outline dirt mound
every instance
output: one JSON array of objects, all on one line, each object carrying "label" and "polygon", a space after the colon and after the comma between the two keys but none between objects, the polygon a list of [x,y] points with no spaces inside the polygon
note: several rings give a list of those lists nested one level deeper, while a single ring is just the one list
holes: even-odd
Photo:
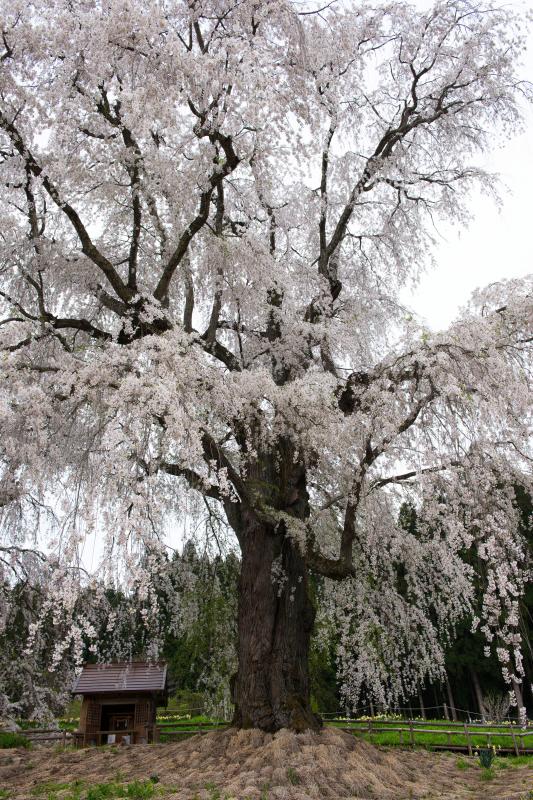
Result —
[{"label": "dirt mound", "polygon": [[[533,769],[526,767],[503,770],[488,784],[481,780],[482,773],[473,760],[466,769],[457,768],[457,756],[377,748],[341,731],[327,729],[319,733],[294,734],[288,731],[281,731],[273,735],[254,730],[248,731],[229,730],[193,737],[181,743],[54,752],[49,748],[37,748],[30,752],[0,751],[0,787],[10,791],[12,800],[35,799],[35,786],[48,782],[69,782],[82,779],[89,785],[119,779],[126,782],[158,775],[163,796],[169,800],[302,800],[317,798],[364,800],[463,800],[523,800],[533,788]],[[57,799],[62,800],[62,792],[58,790]]]}]

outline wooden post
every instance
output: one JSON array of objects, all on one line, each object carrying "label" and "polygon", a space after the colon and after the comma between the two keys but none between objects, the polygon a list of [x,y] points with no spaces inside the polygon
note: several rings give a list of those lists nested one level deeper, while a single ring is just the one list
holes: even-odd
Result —
[{"label": "wooden post", "polygon": [[448,720],[450,719],[449,716],[447,705],[445,702],[443,705],[444,714],[447,721]]},{"label": "wooden post", "polygon": [[511,724],[510,729],[512,738],[515,752],[516,756],[519,756],[519,752],[514,731],[512,726]]},{"label": "wooden post", "polygon": [[415,744],[414,727],[412,718],[410,721],[409,719],[410,737],[411,745],[414,749]]},{"label": "wooden post", "polygon": [[64,729],[62,733],[62,745],[64,749],[66,746],[66,730]]},{"label": "wooden post", "polygon": [[465,734],[467,741],[469,756],[472,756],[473,754],[469,730],[466,722],[464,722],[464,728]]}]

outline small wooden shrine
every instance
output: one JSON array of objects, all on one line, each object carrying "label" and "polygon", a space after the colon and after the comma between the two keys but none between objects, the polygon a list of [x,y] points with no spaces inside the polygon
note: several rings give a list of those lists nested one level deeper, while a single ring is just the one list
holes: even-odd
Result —
[{"label": "small wooden shrine", "polygon": [[82,695],[83,699],[78,730],[75,735],[78,744],[83,745],[148,743],[159,739],[156,724],[156,708],[167,703],[167,665],[162,662],[135,661],[104,664],[85,664],[71,690],[73,695]]}]

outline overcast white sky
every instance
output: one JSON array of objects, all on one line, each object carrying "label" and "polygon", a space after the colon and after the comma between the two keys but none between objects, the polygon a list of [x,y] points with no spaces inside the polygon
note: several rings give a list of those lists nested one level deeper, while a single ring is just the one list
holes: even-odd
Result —
[{"label": "overcast white sky", "polygon": [[[445,328],[455,317],[460,307],[466,304],[473,290],[503,278],[517,277],[533,272],[533,108],[526,111],[527,128],[524,133],[509,141],[504,148],[495,149],[483,166],[497,173],[509,190],[503,196],[503,207],[499,210],[489,198],[478,195],[472,198],[472,212],[475,217],[469,228],[460,230],[440,226],[441,242],[436,253],[437,268],[426,273],[415,293],[405,292],[404,299],[416,312],[424,317],[431,329]],[[530,31],[528,52],[525,57],[523,77],[533,82],[533,31]],[[533,11],[533,0],[520,0],[509,5],[525,10]],[[433,4],[427,0],[417,0],[416,5],[424,9]]]}]

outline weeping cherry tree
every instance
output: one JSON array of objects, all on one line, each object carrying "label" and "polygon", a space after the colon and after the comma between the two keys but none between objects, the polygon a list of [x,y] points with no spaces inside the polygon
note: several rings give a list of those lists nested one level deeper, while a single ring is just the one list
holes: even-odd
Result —
[{"label": "weeping cherry tree", "polygon": [[[533,339],[532,281],[502,281],[479,292],[448,331],[427,330],[404,306],[401,293],[429,264],[439,224],[466,225],[472,192],[496,193],[496,179],[481,167],[486,151],[519,130],[528,87],[517,75],[525,25],[508,11],[471,0],[441,0],[424,12],[401,0],[375,6],[360,2],[301,3],[288,0],[105,0],[12,0],[3,3],[0,66],[0,500],[1,507],[0,576],[6,586],[27,550],[37,568],[42,556],[63,578],[51,580],[49,596],[56,613],[73,607],[92,548],[100,581],[134,580],[148,620],[159,613],[147,561],[183,515],[201,506],[240,550],[237,672],[232,683],[235,726],[301,730],[321,725],[309,706],[308,651],[317,609],[310,592],[311,575],[320,577],[320,613],[336,633],[338,667],[345,701],[353,704],[364,690],[386,704],[414,692],[421,681],[442,677],[442,645],[455,623],[471,612],[479,564],[486,579],[481,617],[474,619],[498,653],[508,683],[522,680],[518,603],[528,572],[527,552],[519,533],[514,486],[531,490],[531,346]],[[417,509],[416,535],[398,525],[398,509],[407,500]],[[77,616],[73,638],[92,633]]]}]

